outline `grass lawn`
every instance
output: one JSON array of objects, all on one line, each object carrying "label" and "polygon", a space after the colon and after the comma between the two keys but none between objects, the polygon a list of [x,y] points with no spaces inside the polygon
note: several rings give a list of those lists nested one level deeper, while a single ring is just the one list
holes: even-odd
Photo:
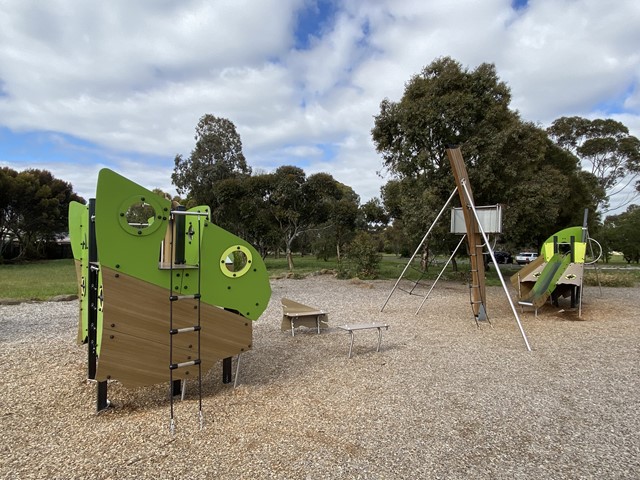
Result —
[{"label": "grass lawn", "polygon": [[[36,262],[14,265],[0,263],[0,299],[37,300],[45,300],[57,295],[76,294],[77,289],[74,263],[71,259]],[[608,265],[600,264],[598,272],[590,268],[585,274],[585,285],[597,285],[599,281],[603,286],[620,287],[633,287],[640,281],[640,268],[631,268],[622,260],[615,258]],[[311,273],[323,270],[337,270],[337,259],[320,260],[310,254],[304,257],[294,256],[294,276],[303,277]],[[408,259],[390,255],[384,255],[379,270],[378,279],[397,279],[405,267]],[[415,281],[420,277],[424,281],[433,280],[438,276],[447,259],[446,257],[437,257],[435,263],[430,266],[427,272],[423,273],[417,268],[410,267],[404,276]],[[469,268],[468,261],[458,260],[458,271],[453,271],[450,264],[440,278],[445,281],[467,281]],[[289,273],[285,257],[278,258],[268,257],[265,261],[271,278],[281,278]],[[491,264],[486,276],[487,285],[499,286],[500,282],[495,267]],[[500,270],[506,282],[520,267],[516,265],[501,265]]]},{"label": "grass lawn", "polygon": [[77,294],[77,284],[74,261],[69,259],[17,264],[0,264],[0,298],[26,300],[45,300],[58,295]]}]

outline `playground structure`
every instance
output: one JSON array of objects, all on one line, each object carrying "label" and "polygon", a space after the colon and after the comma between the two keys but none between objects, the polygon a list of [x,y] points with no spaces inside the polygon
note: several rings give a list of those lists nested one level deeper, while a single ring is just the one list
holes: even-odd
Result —
[{"label": "playground structure", "polygon": [[91,199],[88,206],[72,201],[69,210],[69,229],[79,288],[80,305],[77,343],[88,343],[88,379],[97,381],[97,411],[107,408],[107,381],[117,380],[128,388],[169,382],[171,404],[171,431],[175,429],[173,397],[183,391],[186,379],[198,381],[199,415],[202,426],[202,374],[210,369],[216,361],[223,360],[223,383],[231,383],[232,357],[237,355],[236,378],[241,354],[252,348],[252,320],[256,320],[267,307],[271,293],[266,267],[259,253],[247,242],[212,223],[209,206],[199,206],[187,210],[108,169],[99,172],[95,199]]},{"label": "playground structure", "polygon": [[589,238],[587,228],[587,211],[585,211],[583,226],[570,227],[562,230],[549,237],[543,244],[540,256],[534,261],[524,267],[516,274],[511,277],[511,282],[518,291],[518,305],[533,307],[536,314],[538,309],[550,298],[554,304],[558,305],[558,297],[571,297],[571,308],[575,308],[578,303],[578,316],[581,317],[583,278],[587,244],[594,240]]},{"label": "playground structure", "polygon": [[[474,201],[468,176],[460,148],[448,148],[446,152],[450,162],[456,185],[442,208],[434,220],[402,272],[381,308],[383,310],[406,273],[411,263],[427,240],[433,228],[437,223],[457,192],[462,206],[460,210],[464,219],[464,229],[465,233],[426,295],[416,314],[418,313],[449,263],[466,238],[469,252],[471,277],[469,285],[470,289],[470,301],[475,321],[479,325],[478,321],[489,321],[486,305],[486,293],[484,259],[484,253],[485,247],[496,267],[497,273],[514,316],[527,350],[532,351],[514,304],[509,293],[489,240],[486,227],[490,225],[494,232],[500,232],[501,210],[496,206],[494,215],[483,215],[485,222],[481,221],[482,212],[491,213],[492,207],[477,207]],[[452,216],[452,233],[460,233],[463,231],[456,224],[457,213],[454,209]]]}]

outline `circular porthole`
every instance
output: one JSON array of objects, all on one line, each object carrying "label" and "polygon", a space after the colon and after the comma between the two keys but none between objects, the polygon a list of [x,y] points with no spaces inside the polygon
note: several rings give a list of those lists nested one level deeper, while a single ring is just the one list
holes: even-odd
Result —
[{"label": "circular porthole", "polygon": [[118,211],[120,226],[127,232],[135,236],[140,236],[149,235],[159,228],[162,223],[161,207],[157,204],[153,198],[148,199],[143,196],[135,195],[123,201]]},{"label": "circular porthole", "polygon": [[225,276],[232,278],[237,278],[242,276],[248,272],[251,267],[252,261],[252,256],[249,249],[240,245],[235,245],[225,250],[220,258],[220,269]]}]

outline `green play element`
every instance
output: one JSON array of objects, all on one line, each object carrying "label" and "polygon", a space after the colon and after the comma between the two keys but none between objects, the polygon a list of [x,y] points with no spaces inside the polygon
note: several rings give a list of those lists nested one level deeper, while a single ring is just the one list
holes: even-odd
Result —
[{"label": "green play element", "polygon": [[[185,263],[188,265],[198,265],[200,260],[199,257],[200,253],[199,245],[203,245],[202,240],[198,235],[202,231],[197,229],[209,221],[207,219],[211,218],[210,208],[205,205],[201,205],[187,210],[188,212],[201,213],[206,214],[206,216],[185,216]],[[203,221],[207,220],[205,223],[199,223],[199,219]]]},{"label": "green play element", "polygon": [[[68,221],[70,241],[73,255],[76,262],[79,298],[80,302],[80,314],[78,330],[78,343],[86,343],[88,339],[89,307],[89,226],[90,222],[88,206],[74,201],[69,204],[69,217]],[[98,297],[97,314],[96,351],[99,356],[101,343],[103,315],[102,310],[102,271],[98,270]]]},{"label": "green play element", "polygon": [[[200,279],[201,300],[206,303],[238,312],[247,318],[257,320],[267,306],[271,293],[266,267],[259,253],[247,242],[210,222],[210,209],[206,206],[194,207],[188,211],[207,215],[185,215],[185,264],[174,264],[170,271],[167,267],[170,260],[165,258],[162,266],[159,261],[164,240],[170,225],[171,202],[106,168],[99,172],[96,200],[96,233],[101,265],[164,288],[171,289],[177,295],[188,295],[198,291],[198,275]],[[222,272],[221,259],[228,250],[244,252],[248,260],[243,271],[234,272],[230,275]],[[153,218],[152,222],[138,223],[130,221],[130,217],[138,210],[146,212],[144,218]]]},{"label": "green play element", "polygon": [[[202,297],[205,302],[235,310],[245,317],[256,320],[267,307],[271,293],[266,266],[261,256],[250,244],[214,224],[210,223],[204,232],[202,254]],[[226,259],[228,249],[247,253],[246,263],[239,271],[229,273],[233,265],[222,265],[222,259]]]},{"label": "green play element", "polygon": [[[169,222],[171,202],[108,169],[103,169],[99,172],[96,195],[96,209],[95,220],[96,236],[99,252],[99,259],[101,266],[110,268],[157,285],[168,286],[168,274],[158,269],[160,246],[164,238]],[[130,225],[128,219],[130,211],[142,204],[146,205],[154,211],[155,221],[145,228]]]},{"label": "green play element", "polygon": [[[541,252],[545,259],[545,261],[549,261],[555,254],[554,249],[554,242],[561,246],[566,246],[567,251],[573,248],[573,261],[575,263],[584,263],[586,252],[586,243],[583,237],[585,233],[582,227],[577,226],[564,229],[549,237],[543,244]],[[557,241],[553,240],[557,237]],[[572,246],[572,239],[573,241],[573,247]]]},{"label": "green play element", "polygon": [[581,282],[586,252],[586,230],[579,226],[575,226],[558,231],[542,243],[541,255],[537,261],[525,267],[517,274],[512,277],[512,282],[516,287],[520,281],[519,289],[522,293],[519,303],[523,305],[529,305],[538,308],[544,304],[551,294],[566,295],[577,287],[581,286]]},{"label": "green play element", "polygon": [[558,253],[551,257],[544,267],[533,287],[526,298],[521,299],[521,303],[530,304],[536,308],[538,308],[543,305],[556,288],[558,281],[571,263],[571,255]]},{"label": "green play element", "polygon": [[89,223],[88,210],[88,206],[72,201],[69,206],[69,215],[68,219],[69,227],[69,234],[72,251],[76,265],[78,281],[78,292],[80,304],[80,314],[78,336],[78,342],[83,344],[86,340],[88,335],[88,275],[89,271],[88,250],[88,229]]}]

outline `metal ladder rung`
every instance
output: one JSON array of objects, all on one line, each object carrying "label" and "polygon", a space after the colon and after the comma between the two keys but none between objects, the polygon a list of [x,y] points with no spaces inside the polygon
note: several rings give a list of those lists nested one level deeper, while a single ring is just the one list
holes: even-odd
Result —
[{"label": "metal ladder rung", "polygon": [[196,365],[200,365],[201,361],[200,359],[195,359],[197,360],[193,360],[185,362],[170,364],[169,368],[171,369],[169,370],[175,370],[175,369],[187,367]]},{"label": "metal ladder rung", "polygon": [[194,332],[196,332],[201,330],[201,326],[196,326],[180,328],[178,329],[171,329],[169,333],[172,335],[183,333]]},{"label": "metal ladder rung", "polygon": [[185,211],[179,210],[171,210],[171,214],[175,216],[203,216],[207,217],[210,215],[206,212],[196,212],[184,210]]},{"label": "metal ladder rung", "polygon": [[170,301],[175,301],[187,299],[197,299],[201,298],[201,294],[197,293],[199,294],[183,295],[171,295],[169,298]]}]

